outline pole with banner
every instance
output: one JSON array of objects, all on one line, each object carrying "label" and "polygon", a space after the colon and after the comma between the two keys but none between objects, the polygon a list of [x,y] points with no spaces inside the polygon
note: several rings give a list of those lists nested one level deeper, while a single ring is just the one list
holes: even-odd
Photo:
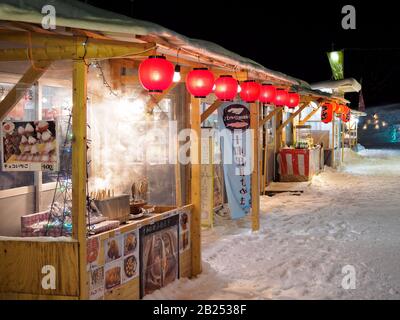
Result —
[{"label": "pole with banner", "polygon": [[221,144],[223,167],[225,184],[229,207],[232,219],[237,219],[242,218],[250,212],[251,206],[251,165],[251,150],[252,144],[250,130],[250,113],[248,104],[240,102],[225,102],[218,110],[218,120]]}]

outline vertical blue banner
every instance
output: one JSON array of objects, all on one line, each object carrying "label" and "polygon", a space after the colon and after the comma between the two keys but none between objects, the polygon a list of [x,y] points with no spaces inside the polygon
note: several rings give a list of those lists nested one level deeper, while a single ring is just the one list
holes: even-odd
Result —
[{"label": "vertical blue banner", "polygon": [[218,110],[218,123],[220,136],[224,176],[229,207],[232,219],[238,219],[243,217],[250,211],[251,205],[251,182],[250,178],[251,170],[251,150],[250,119],[250,114],[247,103],[227,102],[222,105]]}]

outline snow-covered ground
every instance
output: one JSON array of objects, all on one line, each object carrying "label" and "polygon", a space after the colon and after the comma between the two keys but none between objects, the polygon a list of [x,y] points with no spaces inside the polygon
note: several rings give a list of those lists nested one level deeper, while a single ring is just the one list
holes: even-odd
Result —
[{"label": "snow-covered ground", "polygon": [[[213,230],[204,231],[203,242],[203,274],[194,280],[182,279],[150,295],[145,299],[400,299],[400,150],[363,150],[357,154],[346,152],[346,165],[338,171],[327,168],[324,173],[314,178],[311,186],[300,196],[284,193],[271,197],[261,197],[261,232],[251,234],[249,220],[231,221],[220,218]],[[342,268],[348,264],[355,268],[356,289],[342,289]]]}]

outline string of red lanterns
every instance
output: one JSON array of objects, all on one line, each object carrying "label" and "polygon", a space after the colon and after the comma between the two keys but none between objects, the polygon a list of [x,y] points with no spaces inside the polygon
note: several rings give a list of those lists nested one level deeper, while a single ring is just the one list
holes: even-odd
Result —
[{"label": "string of red lanterns", "polygon": [[[282,88],[277,88],[271,84],[260,84],[254,80],[248,80],[243,82],[239,85],[238,81],[230,75],[223,75],[214,81],[214,77],[211,71],[206,68],[196,68],[189,72],[186,78],[186,86],[188,91],[196,98],[206,98],[213,90],[217,98],[222,101],[233,101],[237,94],[239,93],[241,99],[248,103],[253,103],[257,101],[267,104],[274,104],[278,107],[288,106],[290,108],[294,108],[299,105],[300,97],[298,93],[292,91],[290,92]],[[139,67],[139,79],[143,87],[151,93],[161,93],[165,90],[172,84],[174,76],[174,67],[172,63],[166,60],[165,56],[151,56],[142,62]]]}]

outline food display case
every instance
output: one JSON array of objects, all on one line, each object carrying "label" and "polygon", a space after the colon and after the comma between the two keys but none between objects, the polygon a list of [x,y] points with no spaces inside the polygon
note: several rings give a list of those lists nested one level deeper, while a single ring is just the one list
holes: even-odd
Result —
[{"label": "food display case", "polygon": [[299,125],[295,127],[295,145],[296,149],[307,149],[313,146],[313,140],[311,132],[311,126],[307,125]]}]

